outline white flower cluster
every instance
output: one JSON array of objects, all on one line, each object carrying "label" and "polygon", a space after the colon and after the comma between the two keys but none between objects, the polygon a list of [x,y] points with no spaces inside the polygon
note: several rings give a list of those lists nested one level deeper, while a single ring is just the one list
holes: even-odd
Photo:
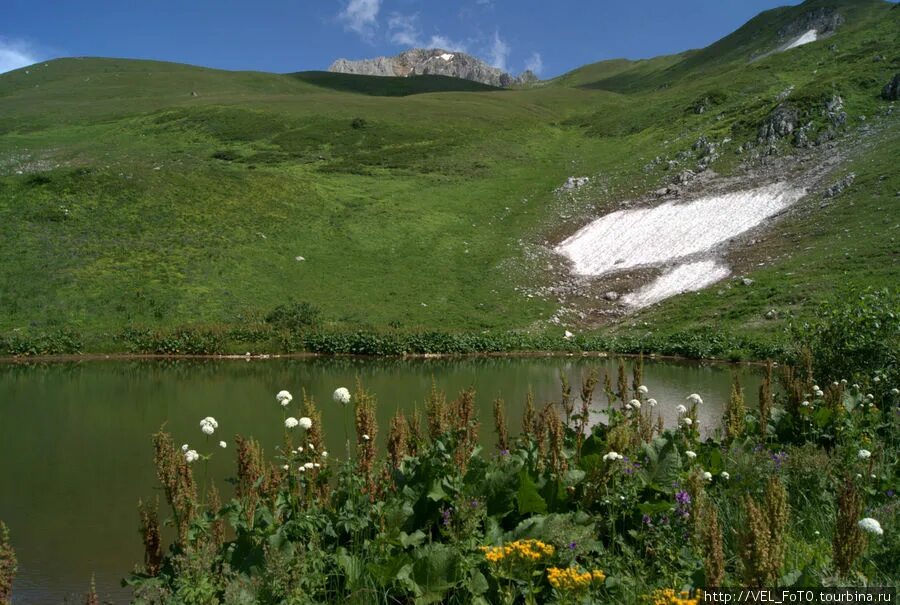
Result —
[{"label": "white flower cluster", "polygon": [[858,459],[863,460],[867,459],[871,457],[871,452],[868,450],[864,449],[860,449],[857,455]]},{"label": "white flower cluster", "polygon": [[342,405],[346,405],[350,403],[351,397],[350,393],[348,389],[344,387],[340,387],[334,391],[333,396],[333,400],[337,403]]},{"label": "white flower cluster", "polygon": [[728,472],[724,471],[723,470],[720,474],[720,475],[724,480],[728,480],[730,479],[730,475]]},{"label": "white flower cluster", "polygon": [[615,461],[620,460],[624,457],[622,455],[614,451],[610,451],[610,452],[604,455],[603,458],[604,461]]},{"label": "white flower cluster", "polygon": [[824,396],[824,392],[820,389],[818,385],[814,385],[813,388],[813,393],[815,397],[820,398]]},{"label": "white flower cluster", "polygon": [[697,454],[693,451],[689,450],[685,452],[685,454],[689,459],[693,459],[696,458]]},{"label": "white flower cluster", "polygon": [[640,385],[637,390],[642,394],[646,394],[649,392],[648,388],[644,385]]},{"label": "white flower cluster", "polygon": [[697,393],[693,393],[686,398],[686,399],[692,403],[695,404],[699,405],[703,403],[703,401],[701,397]]},{"label": "white flower cluster", "polygon": [[192,449],[190,449],[184,452],[186,462],[189,463],[195,462],[200,457],[197,451]]},{"label": "white flower cluster", "polygon": [[209,416],[200,421],[200,427],[202,432],[207,435],[212,435],[218,427],[218,423],[213,417]]},{"label": "white flower cluster", "polygon": [[656,399],[652,398],[648,398],[650,399],[647,399],[647,405],[648,403],[651,407],[655,407],[657,404],[658,403]]},{"label": "white flower cluster", "polygon": [[704,471],[702,477],[703,475],[703,479],[707,481],[711,481],[712,480],[712,476],[711,472],[705,471]]},{"label": "white flower cluster", "polygon": [[285,427],[289,429],[293,429],[299,426],[308,431],[312,426],[312,422],[310,418],[306,417],[301,417],[299,420],[293,417],[288,417],[285,421]]},{"label": "white flower cluster", "polygon": [[286,407],[293,399],[291,393],[286,390],[280,390],[276,395],[276,400],[282,407]]},{"label": "white flower cluster", "polygon": [[636,409],[640,409],[641,407],[641,403],[638,399],[634,399],[629,402],[632,407]]},{"label": "white flower cluster", "polygon": [[872,534],[879,535],[883,535],[883,530],[880,524],[876,519],[872,518],[864,518],[858,522],[858,527],[864,531]]},{"label": "white flower cluster", "polygon": [[685,416],[682,420],[682,422],[685,426],[686,427],[690,426],[693,424],[693,420],[689,417]]},{"label": "white flower cluster", "polygon": [[687,408],[683,405],[677,405],[676,410],[679,415],[683,415],[687,413]]}]

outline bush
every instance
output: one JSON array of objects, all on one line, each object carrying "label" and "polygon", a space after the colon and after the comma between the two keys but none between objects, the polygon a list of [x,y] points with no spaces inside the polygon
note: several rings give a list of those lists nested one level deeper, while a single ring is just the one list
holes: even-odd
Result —
[{"label": "bush", "polygon": [[813,352],[813,373],[820,382],[844,379],[859,379],[877,374],[884,374],[890,382],[896,382],[900,355],[900,291],[870,290],[852,297],[840,297],[822,305],[816,322],[792,327],[795,342]]},{"label": "bush", "polygon": [[278,306],[265,316],[265,322],[279,329],[286,330],[290,332],[299,332],[319,325],[321,312],[319,308],[307,302],[289,302],[289,303]]}]

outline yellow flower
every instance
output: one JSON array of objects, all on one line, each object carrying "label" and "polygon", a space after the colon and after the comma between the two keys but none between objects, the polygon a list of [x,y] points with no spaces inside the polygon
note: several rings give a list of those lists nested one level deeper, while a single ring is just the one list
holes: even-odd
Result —
[{"label": "yellow flower", "polygon": [[605,575],[601,570],[585,571],[583,572],[578,569],[573,567],[563,568],[552,567],[547,569],[547,573],[548,581],[552,587],[561,592],[575,592],[582,591],[590,587],[594,583],[601,583],[605,579]]},{"label": "yellow flower", "polygon": [[650,605],[698,605],[702,598],[702,592],[698,591],[696,598],[690,598],[688,591],[682,591],[677,593],[671,588],[655,590],[650,596]]},{"label": "yellow flower", "polygon": [[556,552],[554,547],[538,540],[526,539],[528,540],[518,540],[503,546],[484,546],[480,548],[485,554],[486,560],[492,563],[497,563],[506,560],[514,562],[519,561],[529,562],[530,563],[540,561],[542,558],[551,556]]}]

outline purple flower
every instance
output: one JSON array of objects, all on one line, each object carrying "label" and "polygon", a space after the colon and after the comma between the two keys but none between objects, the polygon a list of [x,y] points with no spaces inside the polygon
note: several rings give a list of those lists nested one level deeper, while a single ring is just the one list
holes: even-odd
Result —
[{"label": "purple flower", "polygon": [[473,509],[478,507],[479,506],[479,502],[478,499],[474,499],[470,501],[470,507],[473,508]]},{"label": "purple flower", "polygon": [[886,495],[889,497],[893,497],[895,495],[895,491],[892,489],[890,489],[886,491]]},{"label": "purple flower", "polygon": [[683,518],[689,518],[691,506],[691,498],[688,492],[683,490],[676,493],[675,498],[676,502],[676,506],[675,510],[676,514]]},{"label": "purple flower", "polygon": [[650,515],[645,513],[642,517],[642,522],[647,525],[652,525],[652,519]]},{"label": "purple flower", "polygon": [[780,470],[781,466],[787,457],[787,453],[781,451],[772,455],[772,459],[775,465],[775,470]]},{"label": "purple flower", "polygon": [[568,544],[568,548],[571,550],[575,550],[577,543],[574,541],[573,541]]},{"label": "purple flower", "polygon": [[504,449],[500,450],[500,455],[503,456],[508,456],[510,452],[509,451],[508,449]]},{"label": "purple flower", "polygon": [[451,509],[442,509],[442,524],[445,526],[449,526],[451,521]]}]

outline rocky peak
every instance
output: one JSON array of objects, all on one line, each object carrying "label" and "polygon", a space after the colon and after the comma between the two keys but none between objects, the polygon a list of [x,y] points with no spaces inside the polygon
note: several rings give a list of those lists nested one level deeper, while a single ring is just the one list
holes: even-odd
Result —
[{"label": "rocky peak", "polygon": [[411,49],[392,57],[379,57],[371,59],[357,60],[338,59],[328,68],[330,72],[380,76],[406,77],[416,75],[438,75],[459,78],[499,87],[507,87],[534,82],[537,78],[529,70],[517,77],[489,65],[477,58],[467,54],[438,48],[432,49]]}]

